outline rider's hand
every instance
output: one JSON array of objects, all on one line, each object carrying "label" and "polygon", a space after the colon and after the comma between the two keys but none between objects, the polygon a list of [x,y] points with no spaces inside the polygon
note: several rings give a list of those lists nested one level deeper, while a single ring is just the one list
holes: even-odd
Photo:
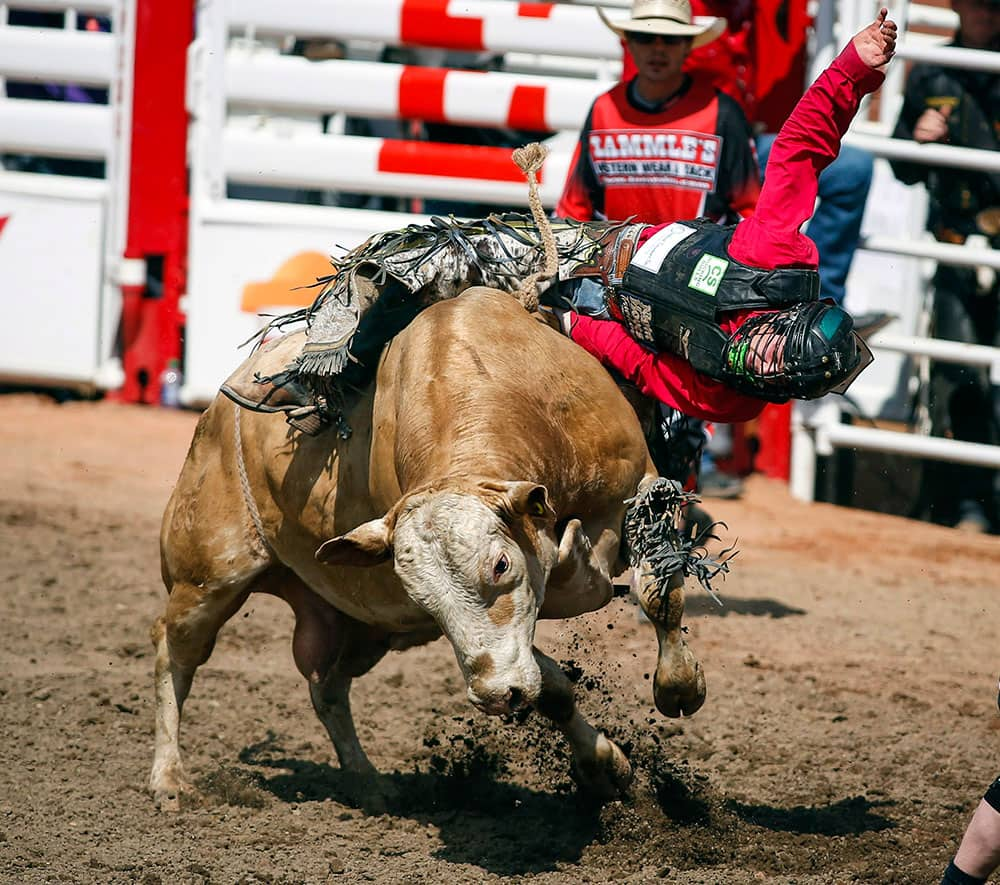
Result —
[{"label": "rider's hand", "polygon": [[894,21],[887,19],[888,11],[884,6],[879,12],[874,22],[868,26],[854,37],[852,42],[861,59],[871,68],[878,69],[885,66],[894,54],[897,34],[897,26]]},{"label": "rider's hand", "polygon": [[571,337],[572,328],[578,316],[574,311],[561,308],[557,308],[544,305],[540,305],[537,312],[537,318],[551,327],[565,335]]}]

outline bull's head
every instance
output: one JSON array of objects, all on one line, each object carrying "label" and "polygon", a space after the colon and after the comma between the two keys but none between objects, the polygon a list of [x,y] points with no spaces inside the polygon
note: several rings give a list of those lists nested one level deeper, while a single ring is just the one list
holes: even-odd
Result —
[{"label": "bull's head", "polygon": [[467,684],[470,702],[489,714],[503,714],[538,700],[542,679],[532,651],[536,619],[544,599],[545,586],[559,555],[554,534],[555,515],[544,486],[528,482],[485,482],[445,486],[417,491],[404,497],[389,514],[324,543],[316,553],[318,560],[331,564],[371,566],[393,558],[395,570],[410,598],[433,617],[451,642]]}]

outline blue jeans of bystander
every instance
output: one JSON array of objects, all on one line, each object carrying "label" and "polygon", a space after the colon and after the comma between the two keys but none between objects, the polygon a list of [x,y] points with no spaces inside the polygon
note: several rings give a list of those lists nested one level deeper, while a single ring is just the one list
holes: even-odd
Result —
[{"label": "blue jeans of bystander", "polygon": [[[817,208],[806,229],[806,233],[815,243],[819,252],[819,270],[822,298],[829,298],[841,306],[844,299],[846,280],[859,239],[865,206],[873,175],[873,160],[869,153],[854,147],[843,146],[837,158],[820,175]],[[772,134],[764,134],[757,137],[757,150],[763,178],[768,157],[776,136]]]}]

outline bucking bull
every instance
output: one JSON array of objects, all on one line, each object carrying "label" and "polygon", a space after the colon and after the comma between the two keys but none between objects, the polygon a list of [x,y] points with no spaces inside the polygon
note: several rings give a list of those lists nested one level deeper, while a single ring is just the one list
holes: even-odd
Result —
[{"label": "bucking bull", "polygon": [[[165,612],[151,630],[156,650],[156,746],[149,786],[160,808],[175,809],[191,786],[182,767],[178,742],[181,712],[197,668],[209,658],[219,629],[256,591],[280,596],[294,611],[293,657],[344,770],[362,775],[376,774],[355,733],[349,699],[350,682],[370,670],[389,650],[410,648],[444,634],[452,645],[472,703],[487,714],[507,714],[530,705],[565,734],[572,750],[579,785],[604,797],[619,795],[632,780],[631,765],[618,746],[580,717],[570,682],[555,662],[533,646],[537,618],[567,618],[599,609],[613,598],[612,579],[633,563],[638,600],[655,627],[660,648],[653,689],[656,707],[668,717],[694,713],[705,700],[703,671],[682,638],[683,567],[657,580],[640,545],[628,537],[628,512],[659,483],[636,414],[609,374],[585,351],[528,313],[512,295],[481,287],[425,310],[386,347],[375,382],[348,415],[355,433],[344,440],[331,428],[312,437],[292,430],[277,416],[247,412],[220,395],[203,415],[164,517],[161,535],[161,573],[169,594]],[[251,357],[262,373],[285,366],[301,344],[301,333],[280,339]]]}]

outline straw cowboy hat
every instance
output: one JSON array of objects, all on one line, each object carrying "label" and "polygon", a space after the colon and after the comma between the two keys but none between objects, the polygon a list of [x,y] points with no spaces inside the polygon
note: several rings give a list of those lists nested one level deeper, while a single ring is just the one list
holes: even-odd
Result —
[{"label": "straw cowboy hat", "polygon": [[620,37],[624,38],[627,32],[646,33],[669,36],[684,36],[693,38],[692,49],[714,41],[725,29],[725,19],[705,15],[692,18],[690,0],[634,0],[631,11],[631,19],[613,22],[599,6],[597,10],[603,22]]}]

